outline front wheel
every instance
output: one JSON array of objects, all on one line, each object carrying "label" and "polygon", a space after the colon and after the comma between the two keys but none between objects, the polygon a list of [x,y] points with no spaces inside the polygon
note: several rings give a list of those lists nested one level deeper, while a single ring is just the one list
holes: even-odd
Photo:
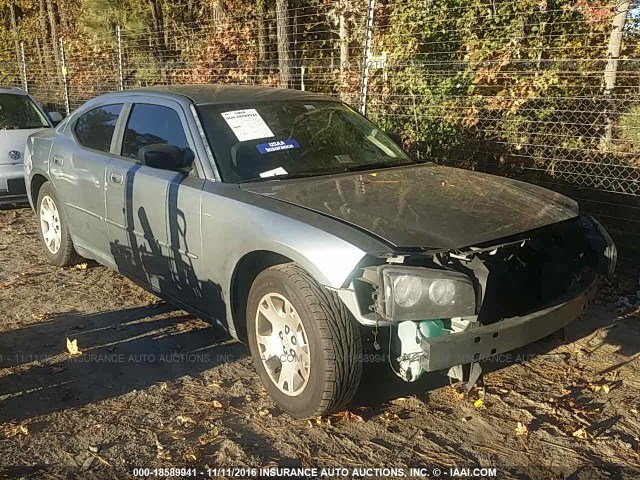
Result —
[{"label": "front wheel", "polygon": [[329,414],[346,405],[353,397],[359,385],[362,373],[362,346],[359,327],[337,296],[320,285],[305,271],[294,263],[273,266],[259,274],[253,284],[249,295],[247,313],[248,340],[254,363],[265,388],[279,407],[294,417],[305,418]]}]

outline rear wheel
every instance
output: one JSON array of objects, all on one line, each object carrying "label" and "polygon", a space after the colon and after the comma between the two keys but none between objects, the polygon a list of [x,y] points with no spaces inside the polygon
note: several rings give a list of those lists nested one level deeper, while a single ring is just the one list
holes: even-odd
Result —
[{"label": "rear wheel", "polygon": [[253,283],[248,299],[247,318],[248,340],[255,366],[267,391],[281,409],[298,418],[303,418],[328,414],[344,406],[351,400],[359,385],[362,372],[362,345],[358,326],[337,296],[320,285],[298,265],[291,263],[272,267],[262,272]]},{"label": "rear wheel", "polygon": [[37,204],[38,227],[41,240],[43,244],[45,254],[51,263],[61,267],[73,265],[79,261],[79,256],[75,251],[71,237],[68,228],[66,217],[62,206],[59,202],[54,187],[50,182],[46,182],[41,187],[38,195]]}]

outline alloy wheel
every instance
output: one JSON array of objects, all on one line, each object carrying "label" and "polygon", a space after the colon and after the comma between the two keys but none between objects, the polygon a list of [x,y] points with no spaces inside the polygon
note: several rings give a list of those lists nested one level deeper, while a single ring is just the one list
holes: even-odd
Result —
[{"label": "alloy wheel", "polygon": [[275,293],[270,293],[263,296],[259,303],[255,318],[256,338],[262,362],[271,380],[282,393],[291,396],[299,395],[305,388],[309,380],[311,364],[308,337],[301,319],[291,302],[282,295]]},{"label": "alloy wheel", "polygon": [[53,254],[57,254],[61,246],[62,237],[60,216],[55,202],[50,196],[46,195],[42,197],[40,208],[40,222],[43,239],[48,250]]}]

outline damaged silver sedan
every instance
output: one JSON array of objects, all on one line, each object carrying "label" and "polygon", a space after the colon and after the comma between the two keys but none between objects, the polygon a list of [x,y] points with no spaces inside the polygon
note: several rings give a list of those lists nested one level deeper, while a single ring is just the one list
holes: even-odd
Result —
[{"label": "damaged silver sedan", "polygon": [[561,328],[579,316],[593,298],[598,274],[612,273],[617,253],[609,235],[594,218],[579,213],[576,203],[556,193],[518,181],[414,161],[392,139],[365,118],[335,99],[298,91],[236,86],[173,86],[106,94],[83,105],[58,127],[29,137],[25,162],[27,190],[38,219],[45,254],[54,265],[67,266],[85,256],[109,266],[179,306],[226,328],[235,338],[248,342],[259,377],[276,403],[294,417],[325,415],[349,403],[358,388],[369,347],[406,381],[414,381],[427,371],[444,371],[454,378],[473,383],[480,371],[478,362],[537,340]]}]

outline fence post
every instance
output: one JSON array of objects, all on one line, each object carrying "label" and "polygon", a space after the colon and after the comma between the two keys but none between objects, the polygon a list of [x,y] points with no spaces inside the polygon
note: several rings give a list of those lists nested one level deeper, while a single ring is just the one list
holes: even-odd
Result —
[{"label": "fence post", "polygon": [[28,86],[26,68],[26,64],[24,46],[24,42],[20,41],[20,53],[21,73],[21,77],[23,88],[27,93],[28,91]]},{"label": "fence post", "polygon": [[367,101],[369,82],[369,58],[371,54],[373,27],[375,0],[369,0],[367,11],[367,17],[365,33],[364,58],[363,62],[362,79],[360,94],[360,112],[364,115],[366,115],[367,109]]},{"label": "fence post", "polygon": [[66,64],[63,39],[64,38],[60,37],[59,41],[61,65],[61,71],[63,79],[64,97],[66,115],[68,116],[70,113],[68,83],[67,69]]},{"label": "fence post", "polygon": [[122,57],[121,33],[121,29],[119,23],[116,27],[117,52],[118,75],[119,89],[120,91],[124,90],[123,70]]}]

